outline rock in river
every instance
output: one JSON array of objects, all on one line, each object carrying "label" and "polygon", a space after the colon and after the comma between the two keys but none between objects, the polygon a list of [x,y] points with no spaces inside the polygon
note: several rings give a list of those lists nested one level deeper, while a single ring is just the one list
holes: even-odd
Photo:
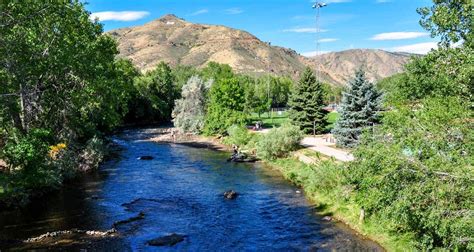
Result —
[{"label": "rock in river", "polygon": [[224,192],[224,198],[229,199],[235,199],[238,195],[238,193],[233,190],[229,190],[229,191]]},{"label": "rock in river", "polygon": [[151,160],[155,159],[151,156],[141,156],[136,159],[140,160]]},{"label": "rock in river", "polygon": [[173,246],[178,243],[183,241],[185,236],[174,233],[169,235],[160,237],[152,240],[150,240],[146,243],[151,246]]}]

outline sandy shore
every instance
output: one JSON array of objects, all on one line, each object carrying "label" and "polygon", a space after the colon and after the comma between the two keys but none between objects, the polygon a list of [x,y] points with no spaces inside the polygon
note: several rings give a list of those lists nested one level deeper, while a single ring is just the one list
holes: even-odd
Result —
[{"label": "sandy shore", "polygon": [[123,131],[125,138],[136,139],[140,139],[143,141],[151,141],[161,143],[168,143],[179,144],[197,148],[205,148],[214,150],[230,152],[231,150],[229,146],[222,144],[218,138],[214,137],[207,137],[198,135],[190,134],[180,134],[176,128],[166,127],[161,127],[159,128],[154,128],[127,130]]}]

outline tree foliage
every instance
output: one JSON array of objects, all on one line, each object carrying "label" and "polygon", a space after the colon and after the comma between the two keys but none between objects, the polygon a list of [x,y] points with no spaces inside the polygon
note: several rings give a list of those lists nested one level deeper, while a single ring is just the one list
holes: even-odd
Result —
[{"label": "tree foliage", "polygon": [[334,128],[332,131],[337,141],[338,145],[345,147],[353,147],[358,144],[360,136],[367,127],[374,126],[379,120],[379,113],[381,110],[381,100],[382,96],[380,92],[376,89],[374,85],[365,78],[365,73],[361,70],[357,71],[353,80],[349,82],[347,93],[344,91],[341,106],[339,112],[340,116],[336,123]]},{"label": "tree foliage", "polygon": [[212,85],[212,81],[205,82],[197,76],[192,76],[182,88],[181,98],[175,101],[175,106],[173,112],[173,118],[174,126],[181,130],[183,132],[200,133],[204,126],[206,98],[208,91]]},{"label": "tree foliage", "polygon": [[174,106],[174,100],[178,97],[179,93],[175,85],[175,80],[170,66],[164,62],[160,62],[156,67],[156,68],[136,78],[134,84],[140,95],[147,100],[149,105],[158,112],[158,120],[170,120],[172,111]]},{"label": "tree foliage", "polygon": [[469,111],[465,109],[466,103],[457,97],[444,97],[442,98],[424,98],[416,107],[402,106],[385,114],[382,125],[372,135],[368,136],[356,152],[356,161],[350,165],[348,180],[357,190],[357,202],[366,210],[368,215],[374,215],[388,223],[388,227],[393,231],[404,233],[415,233],[419,248],[430,250],[439,247],[449,248],[453,250],[472,250],[474,245],[470,238],[474,233],[474,217],[472,212],[474,190],[472,186],[474,179],[473,167],[474,139],[474,128]]},{"label": "tree foliage", "polygon": [[114,40],[102,33],[102,26],[95,22],[90,22],[88,13],[79,1],[61,2],[33,2],[26,4],[15,1],[1,1],[0,32],[0,60],[2,84],[2,99],[8,106],[1,117],[5,122],[25,132],[38,127],[49,128],[65,137],[89,137],[97,128],[108,129],[120,122],[119,108],[124,102],[124,90],[128,90],[130,84],[124,80],[118,69],[122,66],[114,60],[118,52]]},{"label": "tree foliage", "polygon": [[289,116],[293,124],[297,126],[306,133],[310,133],[314,130],[318,133],[322,133],[324,130],[327,123],[325,119],[327,112],[323,110],[324,104],[324,94],[321,82],[317,81],[311,68],[307,68],[303,73],[299,82],[294,88],[289,101],[290,110],[289,112]]},{"label": "tree foliage", "polygon": [[[368,216],[382,222],[392,232],[414,234],[417,247],[422,250],[432,250],[442,248],[455,251],[469,251],[474,249],[473,237],[474,229],[473,201],[474,197],[473,182],[474,149],[473,99],[473,86],[472,13],[472,1],[439,1],[430,8],[424,8],[419,11],[423,16],[422,24],[435,35],[441,35],[444,45],[422,57],[415,57],[407,67],[406,73],[385,81],[383,88],[387,93],[386,105],[389,109],[384,115],[382,123],[372,131],[367,133],[355,153],[356,161],[350,164],[347,170],[347,180],[350,186],[355,189],[355,201],[366,210]],[[446,46],[463,39],[465,43],[458,48],[449,48]]]},{"label": "tree foliage", "polygon": [[292,151],[298,149],[300,141],[303,137],[303,132],[296,126],[289,124],[284,124],[279,128],[275,128],[270,130],[265,136],[260,138],[256,145],[256,150],[259,157],[263,159],[270,160],[281,157],[285,156]]},{"label": "tree foliage", "polygon": [[431,7],[426,7],[420,8],[416,11],[422,16],[422,20],[420,22],[421,26],[430,31],[433,37],[437,36],[441,36],[442,42],[446,47],[456,42],[464,41],[465,45],[472,48],[474,47],[474,35],[473,31],[474,25],[474,2],[470,0],[434,0],[434,5]]},{"label": "tree foliage", "polygon": [[110,130],[121,123],[122,117],[127,111],[127,105],[133,85],[132,80],[138,72],[128,60],[115,60],[118,53],[115,40],[103,33],[102,27],[99,23],[90,21],[89,14],[80,1],[24,1],[0,1],[0,131],[1,145],[0,158],[7,161],[11,172],[2,175],[1,195],[19,194],[23,195],[36,188],[58,185],[62,182],[63,168],[74,169],[75,164],[70,163],[66,166],[57,165],[48,154],[48,146],[60,143],[68,143],[64,146],[78,146],[74,151],[80,151],[82,145],[94,136]]},{"label": "tree foliage", "polygon": [[244,112],[245,104],[245,91],[244,86],[236,77],[230,78],[218,79],[211,88],[209,94],[209,100],[206,119],[205,123],[204,132],[209,135],[216,134],[224,134],[227,128],[235,124],[244,124],[247,118]]}]

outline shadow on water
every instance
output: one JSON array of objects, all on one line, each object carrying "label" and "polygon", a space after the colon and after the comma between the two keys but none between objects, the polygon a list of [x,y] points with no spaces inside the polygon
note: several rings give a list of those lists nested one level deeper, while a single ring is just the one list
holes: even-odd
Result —
[{"label": "shadow on water", "polygon": [[[48,232],[68,229],[105,230],[115,227],[118,231],[118,237],[100,239],[83,237],[65,237],[41,244],[11,244],[3,242],[0,248],[25,248],[109,250],[176,250],[195,251],[204,249],[214,251],[266,250],[313,250],[378,251],[382,250],[377,244],[360,238],[348,229],[322,219],[301,193],[277,173],[258,164],[235,164],[226,162],[227,154],[208,150],[176,145],[141,142],[129,138],[117,141],[123,148],[122,159],[105,163],[99,171],[87,175],[69,184],[59,192],[33,203],[25,210],[0,213],[0,240],[22,240]],[[147,241],[173,233],[184,235],[184,240],[171,247],[154,247],[147,245]],[[227,200],[222,196],[223,192],[231,188],[240,194],[235,200]],[[151,155],[155,159],[144,161],[136,158],[145,155]]]}]

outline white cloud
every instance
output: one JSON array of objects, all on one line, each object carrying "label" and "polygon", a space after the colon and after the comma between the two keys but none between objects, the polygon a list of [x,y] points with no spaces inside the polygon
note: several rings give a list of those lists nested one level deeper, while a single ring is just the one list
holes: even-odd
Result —
[{"label": "white cloud", "polygon": [[[295,28],[287,29],[283,30],[283,32],[287,32],[304,33],[317,33],[318,31],[318,29],[316,28],[306,27],[308,28]],[[327,30],[321,29],[319,29],[319,32],[327,32]]]},{"label": "white cloud", "polygon": [[374,35],[371,39],[372,40],[395,40],[412,39],[416,38],[429,36],[429,33],[423,32],[389,32],[387,33],[382,33]]},{"label": "white cloud", "polygon": [[438,46],[436,42],[427,42],[423,43],[420,43],[408,45],[401,46],[390,48],[390,51],[403,52],[419,54],[424,54],[428,53],[431,49],[437,49]]},{"label": "white cloud", "polygon": [[302,55],[306,57],[312,57],[328,53],[332,52],[330,51],[311,51],[309,52],[305,52],[300,55]]},{"label": "white cloud", "polygon": [[230,9],[226,9],[225,12],[226,14],[233,15],[239,14],[243,13],[243,10],[239,8],[228,8]]},{"label": "white cloud", "polygon": [[91,13],[90,18],[91,20],[95,20],[97,18],[101,21],[133,21],[141,19],[149,15],[150,13],[146,11],[105,11],[103,12],[99,12]]},{"label": "white cloud", "polygon": [[210,11],[207,9],[200,9],[202,10],[198,10],[190,14],[190,16],[195,16],[207,13]]},{"label": "white cloud", "polygon": [[322,38],[324,39],[320,39],[316,42],[322,43],[326,43],[338,41],[340,39],[334,38]]}]

